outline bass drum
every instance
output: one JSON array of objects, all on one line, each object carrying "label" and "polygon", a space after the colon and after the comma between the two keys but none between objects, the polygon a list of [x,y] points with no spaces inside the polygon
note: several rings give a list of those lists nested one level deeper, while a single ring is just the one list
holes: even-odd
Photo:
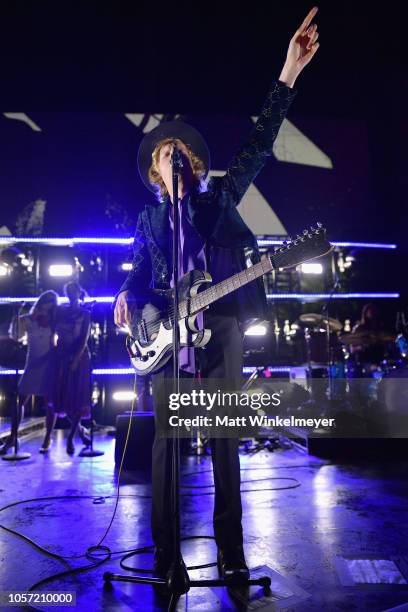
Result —
[{"label": "bass drum", "polygon": [[408,415],[408,366],[404,364],[404,366],[390,370],[383,376],[378,386],[378,399],[385,408],[387,414],[404,415]]}]

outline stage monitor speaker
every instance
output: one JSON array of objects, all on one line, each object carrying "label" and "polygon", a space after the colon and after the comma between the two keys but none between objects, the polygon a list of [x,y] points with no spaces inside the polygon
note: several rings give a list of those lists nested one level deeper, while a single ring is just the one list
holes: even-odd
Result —
[{"label": "stage monitor speaker", "polygon": [[[155,433],[154,416],[153,412],[137,412],[133,414],[128,444],[123,465],[123,469],[150,469],[152,462],[152,447]],[[130,412],[125,413],[117,416],[116,423],[115,465],[119,467],[121,461],[129,425]]]}]

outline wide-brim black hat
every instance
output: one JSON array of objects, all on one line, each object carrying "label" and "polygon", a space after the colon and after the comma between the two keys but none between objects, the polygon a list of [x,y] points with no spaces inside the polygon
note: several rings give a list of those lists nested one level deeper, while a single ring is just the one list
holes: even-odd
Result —
[{"label": "wide-brim black hat", "polygon": [[210,156],[208,147],[203,137],[200,132],[190,125],[184,122],[176,120],[177,121],[165,121],[145,135],[139,147],[137,160],[140,177],[147,188],[152,191],[156,191],[155,187],[150,182],[148,176],[149,169],[152,163],[152,154],[157,144],[162,140],[169,138],[176,138],[190,146],[195,155],[201,159],[205,167],[204,179],[208,173],[210,168]]}]

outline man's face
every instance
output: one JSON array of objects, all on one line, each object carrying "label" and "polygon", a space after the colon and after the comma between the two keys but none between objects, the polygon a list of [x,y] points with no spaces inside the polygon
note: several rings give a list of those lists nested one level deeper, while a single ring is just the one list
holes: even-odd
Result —
[{"label": "man's face", "polygon": [[191,188],[193,183],[193,168],[188,150],[185,144],[179,140],[175,140],[174,143],[169,143],[165,145],[160,149],[158,163],[158,170],[162,178],[166,185],[171,184],[172,176],[172,172],[171,159],[174,146],[176,146],[180,151],[183,165],[180,176],[184,187]]}]

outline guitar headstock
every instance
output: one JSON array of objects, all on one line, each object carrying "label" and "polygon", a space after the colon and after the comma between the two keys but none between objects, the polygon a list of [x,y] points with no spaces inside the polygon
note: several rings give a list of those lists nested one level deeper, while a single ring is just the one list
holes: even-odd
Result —
[{"label": "guitar headstock", "polygon": [[272,264],[274,268],[283,268],[292,267],[324,255],[328,253],[332,250],[332,246],[326,237],[326,230],[319,221],[316,228],[312,227],[304,230],[293,239],[290,238],[284,242],[282,246],[276,248],[274,253],[270,257]]}]

